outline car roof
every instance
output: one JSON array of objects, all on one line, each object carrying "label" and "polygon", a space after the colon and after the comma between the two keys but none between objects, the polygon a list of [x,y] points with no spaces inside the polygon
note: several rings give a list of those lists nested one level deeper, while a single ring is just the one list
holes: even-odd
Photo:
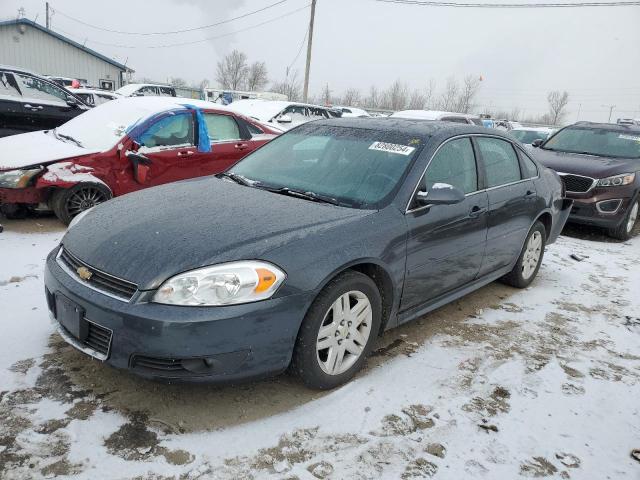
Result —
[{"label": "car roof", "polygon": [[422,138],[431,137],[442,133],[461,134],[482,134],[496,136],[512,141],[513,139],[499,131],[479,126],[445,121],[401,118],[395,117],[342,117],[344,118],[323,119],[303,124],[303,126],[331,126],[357,128],[371,130],[378,130],[393,133],[416,136]]},{"label": "car roof", "polygon": [[232,102],[229,106],[231,109],[248,116],[267,122],[280,113],[281,111],[290,106],[300,106],[317,108],[321,108],[325,110],[332,110],[331,108],[319,105],[315,105],[301,102],[257,99],[245,99]]},{"label": "car roof", "polygon": [[222,105],[207,101],[180,97],[151,96],[133,97],[123,97],[113,101],[118,101],[122,105],[142,106],[152,112],[160,113],[169,109],[174,108],[188,106],[193,106],[205,110],[228,112],[232,112],[232,110]]},{"label": "car roof", "polygon": [[443,111],[429,110],[401,110],[403,111],[394,112],[390,117],[399,118],[410,118],[430,120],[438,120],[445,116],[454,116],[466,118],[480,118],[476,115],[465,113],[460,113]]},{"label": "car roof", "polygon": [[74,88],[73,90],[72,88],[72,93],[86,93],[103,94],[112,95],[118,97],[122,96],[113,91],[107,90],[88,88]]},{"label": "car roof", "polygon": [[148,87],[146,86],[157,87],[174,88],[173,86],[169,85],[145,83],[129,83],[119,88],[117,91],[125,93],[123,94],[131,93],[137,90],[142,87]]},{"label": "car roof", "polygon": [[515,131],[524,131],[543,132],[550,132],[554,130],[556,130],[552,127],[535,127],[521,126],[511,130],[512,132]]},{"label": "car roof", "polygon": [[573,127],[578,126],[582,128],[602,129],[614,131],[626,132],[631,131],[636,132],[640,132],[640,126],[636,125],[632,125],[612,123],[596,122],[581,121],[570,125],[567,127]]}]

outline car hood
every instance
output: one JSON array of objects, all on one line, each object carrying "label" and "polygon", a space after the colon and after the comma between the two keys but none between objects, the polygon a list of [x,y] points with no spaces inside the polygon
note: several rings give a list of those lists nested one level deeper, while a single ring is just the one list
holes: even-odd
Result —
[{"label": "car hood", "polygon": [[153,289],[173,275],[203,266],[244,259],[263,259],[266,252],[345,222],[353,221],[373,212],[312,202],[239,185],[212,176],[144,190],[111,200],[95,208],[67,232],[62,243],[72,254],[97,269],[137,284],[141,290]]},{"label": "car hood", "polygon": [[604,178],[613,175],[634,172],[640,170],[640,160],[636,159],[614,158],[553,151],[537,148],[533,148],[529,150],[533,156],[546,166],[558,172],[587,176],[593,178]]},{"label": "car hood", "polygon": [[60,160],[92,154],[96,152],[78,146],[72,143],[68,143],[57,139],[51,134],[44,131],[37,131],[0,138],[0,171],[9,170],[49,163]]}]

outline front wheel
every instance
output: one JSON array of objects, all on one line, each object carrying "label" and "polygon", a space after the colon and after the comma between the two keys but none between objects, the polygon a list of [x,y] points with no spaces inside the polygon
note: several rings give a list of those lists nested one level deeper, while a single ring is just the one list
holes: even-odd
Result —
[{"label": "front wheel", "polygon": [[531,284],[538,272],[542,262],[546,241],[546,231],[544,225],[538,220],[533,226],[529,232],[520,255],[512,271],[503,277],[502,281],[507,284],[517,288],[525,288]]},{"label": "front wheel", "polygon": [[304,319],[297,338],[292,361],[292,369],[308,387],[319,389],[330,389],[347,382],[361,369],[374,344],[381,322],[381,295],[375,283],[367,276],[354,271],[349,271],[332,280],[322,291],[315,300]]},{"label": "front wheel", "polygon": [[112,193],[106,186],[98,183],[79,183],[68,189],[58,189],[53,192],[50,202],[50,205],[55,214],[64,224],[68,225],[75,216],[99,204],[112,198]]},{"label": "front wheel", "polygon": [[627,240],[631,237],[638,218],[640,205],[640,199],[636,199],[629,209],[626,216],[618,227],[608,230],[608,235],[619,240]]}]

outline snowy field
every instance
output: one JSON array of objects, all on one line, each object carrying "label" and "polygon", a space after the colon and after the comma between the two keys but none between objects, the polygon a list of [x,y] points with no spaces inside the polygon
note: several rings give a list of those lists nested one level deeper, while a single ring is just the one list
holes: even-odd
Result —
[{"label": "snowy field", "polygon": [[640,463],[629,455],[640,444],[640,235],[625,243],[606,242],[602,236],[588,237],[583,230],[571,231],[548,250],[538,278],[528,290],[520,291],[495,283],[410,325],[386,333],[364,371],[347,386],[325,393],[309,391],[287,376],[252,384],[224,387],[161,384],[142,380],[84,357],[62,341],[49,321],[43,291],[43,265],[46,254],[57,244],[64,231],[53,219],[7,222],[0,239],[0,479],[74,478],[83,479],[310,479],[421,478],[456,479],[541,477],[583,479],[640,479]]}]

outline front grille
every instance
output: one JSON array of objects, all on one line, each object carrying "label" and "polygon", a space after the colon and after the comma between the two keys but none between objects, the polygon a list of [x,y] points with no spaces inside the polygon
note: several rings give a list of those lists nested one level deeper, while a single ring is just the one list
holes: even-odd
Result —
[{"label": "front grille", "polygon": [[[118,278],[96,269],[85,263],[74,256],[64,248],[61,248],[58,257],[59,263],[66,268],[72,276],[82,283],[96,290],[125,301],[129,301],[137,291],[137,286],[133,283]],[[92,274],[88,280],[84,280],[80,278],[78,271],[82,267],[86,268]]]},{"label": "front grille", "polygon": [[565,186],[567,192],[576,193],[584,193],[590,190],[594,183],[594,179],[587,177],[576,175],[566,174],[561,176],[562,180]]},{"label": "front grille", "polygon": [[88,335],[84,343],[87,346],[106,356],[108,354],[111,341],[112,333],[111,331],[98,325],[88,321]]}]

